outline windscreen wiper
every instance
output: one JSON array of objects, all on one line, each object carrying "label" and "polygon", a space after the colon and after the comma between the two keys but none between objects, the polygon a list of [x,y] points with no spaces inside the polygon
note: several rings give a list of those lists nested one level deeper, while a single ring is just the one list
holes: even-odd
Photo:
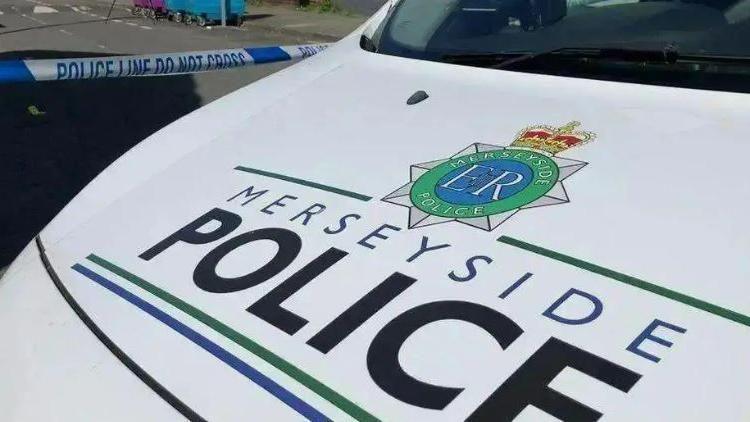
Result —
[{"label": "windscreen wiper", "polygon": [[552,58],[573,59],[608,60],[635,63],[658,64],[674,64],[680,62],[691,63],[722,64],[750,66],[750,57],[736,56],[725,56],[701,54],[681,54],[672,43],[661,49],[598,48],[594,47],[566,47],[537,52],[517,52],[507,51],[484,54],[468,54],[448,55],[442,56],[442,60],[450,63],[480,66],[498,69],[510,68],[516,65],[534,62],[535,60]]},{"label": "windscreen wiper", "polygon": [[507,68],[520,63],[531,62],[538,59],[557,56],[571,58],[612,59],[635,62],[651,62],[674,63],[680,56],[676,49],[670,45],[662,50],[629,49],[619,48],[568,47],[559,48],[537,52],[521,52],[505,51],[494,53],[465,54],[447,55],[442,56],[443,61],[456,64],[483,65],[487,67],[500,69]]},{"label": "windscreen wiper", "polygon": [[377,47],[373,40],[367,36],[363,34],[360,37],[360,46],[363,50],[371,52],[377,52]]},{"label": "windscreen wiper", "polygon": [[601,60],[606,59],[623,61],[628,62],[674,64],[681,56],[674,46],[671,44],[660,50],[615,48],[585,48],[566,47],[520,55],[516,57],[501,61],[490,67],[500,69],[507,68],[519,63],[530,62],[542,58],[556,56],[579,59],[585,59],[587,58]]},{"label": "windscreen wiper", "polygon": [[461,54],[448,54],[439,56],[440,60],[447,63],[480,66],[489,66],[498,65],[504,62],[522,57],[534,53],[524,52],[509,52],[483,53]]}]

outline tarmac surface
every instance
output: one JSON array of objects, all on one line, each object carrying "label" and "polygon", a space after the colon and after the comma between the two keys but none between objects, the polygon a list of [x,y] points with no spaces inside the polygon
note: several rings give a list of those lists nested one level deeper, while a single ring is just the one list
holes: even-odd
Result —
[{"label": "tarmac surface", "polygon": [[[285,67],[287,62],[202,74],[101,80],[24,83],[0,85],[0,190],[4,203],[0,210],[0,272],[79,190],[120,155],[154,132],[182,116],[228,93]],[[363,17],[329,15],[276,7],[249,8],[243,27],[190,27],[161,19],[156,21],[131,15],[128,3],[116,2],[109,21],[104,22],[112,3],[94,0],[4,0],[0,6],[0,59],[78,57],[187,51],[239,47],[317,43],[338,39],[363,22]]]},{"label": "tarmac surface", "polygon": [[378,10],[385,2],[387,0],[334,0],[344,9],[353,11],[357,13],[364,14],[371,14]]}]

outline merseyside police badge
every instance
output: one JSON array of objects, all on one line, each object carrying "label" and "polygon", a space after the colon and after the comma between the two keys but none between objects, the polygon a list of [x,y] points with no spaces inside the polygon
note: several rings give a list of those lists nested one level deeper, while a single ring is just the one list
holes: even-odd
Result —
[{"label": "merseyside police badge", "polygon": [[451,221],[455,221],[489,231],[494,229],[520,210],[570,202],[562,182],[587,164],[581,161],[558,157],[558,153],[594,140],[595,133],[575,130],[581,123],[571,122],[561,127],[536,126],[523,129],[508,147],[479,143],[475,143],[449,158],[412,165],[410,182],[385,197],[383,201],[409,207],[409,229]]}]

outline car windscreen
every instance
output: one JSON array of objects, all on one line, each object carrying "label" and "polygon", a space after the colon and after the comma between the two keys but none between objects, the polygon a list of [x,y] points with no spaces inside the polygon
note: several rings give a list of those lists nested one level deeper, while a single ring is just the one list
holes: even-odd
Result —
[{"label": "car windscreen", "polygon": [[[678,51],[681,57],[700,57],[710,67],[674,66],[670,70],[712,72],[729,63],[732,72],[747,75],[750,52],[750,0],[684,0],[680,1],[624,0],[401,0],[395,4],[373,37],[372,43],[380,53],[430,60],[454,61],[458,57],[497,57],[493,60],[463,60],[459,64],[478,65],[494,65],[513,55],[541,55],[547,52],[576,49],[614,49],[638,51]],[[537,67],[551,65],[547,60],[539,62]],[[566,69],[572,69],[571,63],[566,63]],[[604,73],[613,73],[609,67]]]}]

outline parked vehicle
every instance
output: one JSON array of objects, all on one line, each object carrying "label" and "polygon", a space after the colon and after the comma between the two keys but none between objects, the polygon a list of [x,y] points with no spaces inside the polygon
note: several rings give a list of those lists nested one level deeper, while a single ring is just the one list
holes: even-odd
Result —
[{"label": "parked vehicle", "polygon": [[[750,1],[526,0],[391,0],[368,22],[318,55],[242,88],[174,122],[131,149],[83,189],[16,259],[0,282],[0,419],[4,421],[173,421],[182,416],[189,421],[598,421],[750,421],[750,117]],[[256,48],[255,62],[280,51]]]}]

